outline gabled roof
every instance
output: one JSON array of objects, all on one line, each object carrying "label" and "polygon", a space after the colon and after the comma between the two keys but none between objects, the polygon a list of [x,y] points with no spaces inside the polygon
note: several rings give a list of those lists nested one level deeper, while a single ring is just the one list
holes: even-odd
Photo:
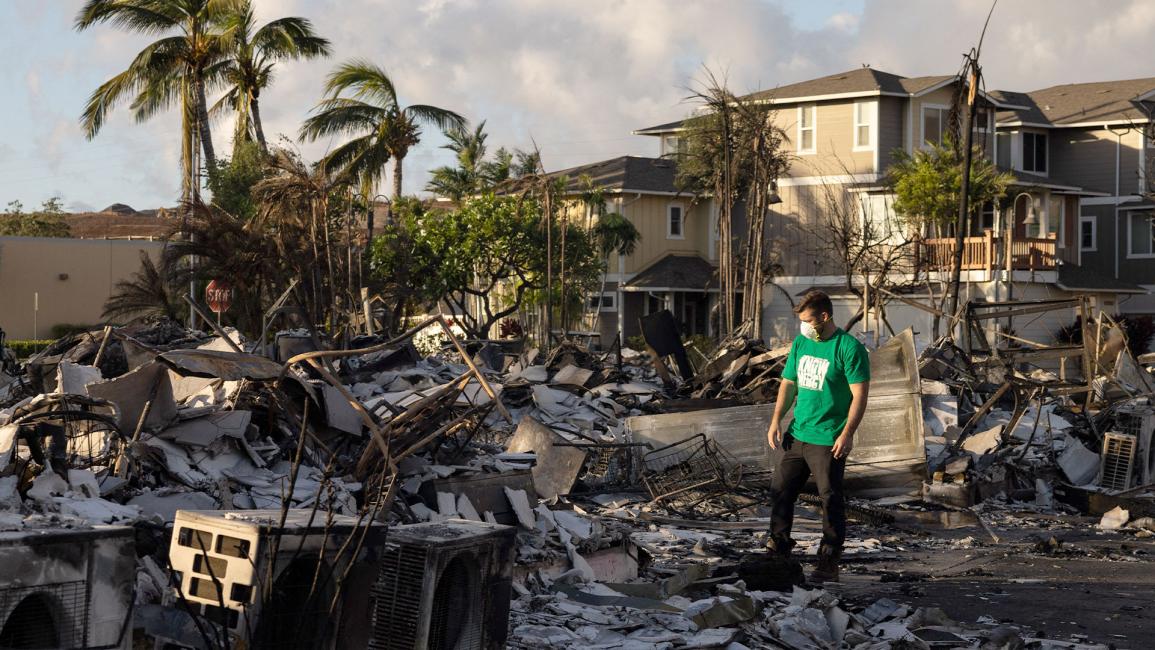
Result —
[{"label": "gabled roof", "polygon": [[999,165],[998,171],[1011,174],[1015,179],[1014,185],[1022,187],[1033,187],[1044,188],[1059,192],[1087,196],[1109,196],[1106,193],[1090,190],[1051,176],[1044,176],[1010,168]]},{"label": "gabled roof", "polygon": [[1050,126],[1054,127],[1096,125],[1106,122],[1147,122],[1155,108],[1155,77],[1138,79],[1058,85],[1025,93],[998,91],[992,94],[1006,98],[1007,102],[1022,105],[1025,109],[1000,112],[997,116],[999,126],[1029,125]]},{"label": "gabled roof", "polygon": [[747,95],[742,99],[761,99],[782,101],[786,99],[857,93],[880,93],[903,95],[910,94],[901,84],[905,77],[871,68],[859,68],[852,70],[757,92]]},{"label": "gabled roof", "polygon": [[669,253],[621,285],[624,291],[653,290],[671,290],[704,292],[719,289],[714,266],[700,256],[693,254]]},{"label": "gabled roof", "polygon": [[[950,84],[959,78],[955,75],[907,77],[872,68],[862,67],[852,70],[752,93],[741,98],[763,101],[774,104],[785,104],[798,102],[886,95],[906,98],[919,96]],[[679,130],[684,121],[677,121],[636,130],[632,133],[640,135],[656,135]],[[1011,108],[991,94],[979,91],[981,95],[999,108]]]},{"label": "gabled roof", "polygon": [[675,170],[675,163],[670,159],[630,156],[622,156],[615,158],[549,173],[553,177],[567,176],[568,180],[566,190],[575,192],[583,190],[582,177],[589,177],[594,187],[612,191],[672,194],[679,193],[674,184]]}]

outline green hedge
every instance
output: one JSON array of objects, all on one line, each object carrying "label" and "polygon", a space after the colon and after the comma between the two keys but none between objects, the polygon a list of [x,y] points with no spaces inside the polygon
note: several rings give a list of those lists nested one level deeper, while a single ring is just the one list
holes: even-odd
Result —
[{"label": "green hedge", "polygon": [[56,340],[7,340],[6,347],[10,348],[18,359],[25,359],[43,350]]}]

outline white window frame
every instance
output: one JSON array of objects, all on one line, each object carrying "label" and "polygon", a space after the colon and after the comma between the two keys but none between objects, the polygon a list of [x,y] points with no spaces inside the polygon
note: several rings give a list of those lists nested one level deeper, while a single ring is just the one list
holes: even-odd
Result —
[{"label": "white window frame", "polygon": [[929,145],[926,141],[926,132],[925,113],[929,110],[935,110],[944,111],[940,117],[939,126],[939,133],[938,140],[941,145],[944,129],[944,123],[949,116],[950,107],[946,105],[925,103],[920,106],[920,132],[919,147],[923,149],[928,149]]},{"label": "white window frame", "polygon": [[[796,153],[802,155],[816,154],[817,148],[817,105],[812,103],[798,106],[797,111],[797,138]],[[803,131],[810,131],[812,136],[811,148],[803,149]],[[803,127],[803,115],[805,110],[811,110],[812,119],[809,127]]]},{"label": "white window frame", "polygon": [[[1014,132],[1000,132],[996,130],[994,137],[994,150],[992,156],[993,162],[997,165],[1009,168],[1013,167],[1015,138]],[[1008,146],[1007,145],[1009,160],[1004,160],[1000,158],[998,153],[1000,136],[1007,138]]]},{"label": "white window frame", "polygon": [[1132,220],[1136,218],[1146,218],[1150,228],[1155,232],[1155,214],[1148,212],[1133,212],[1128,215],[1126,226],[1127,228],[1127,253],[1126,257],[1129,259],[1155,259],[1155,236],[1152,237],[1152,247],[1150,253],[1133,253],[1133,235]]},{"label": "white window frame", "polygon": [[[1078,242],[1080,252],[1097,252],[1097,217],[1093,215],[1080,215],[1079,219]],[[1083,224],[1088,222],[1091,226],[1091,246],[1083,246]]]},{"label": "white window frame", "polygon": [[[597,310],[600,312],[618,312],[616,296],[617,296],[616,292],[605,292],[600,294],[600,299]],[[593,298],[598,298],[598,294],[590,297]],[[587,308],[591,307],[587,304]]]},{"label": "white window frame", "polygon": [[[666,232],[666,238],[673,240],[684,240],[686,229],[686,212],[684,204],[677,202],[672,202],[667,205]],[[680,215],[679,234],[674,234],[672,228],[672,210],[677,207]]]},{"label": "white window frame", "polygon": [[[876,119],[878,111],[878,102],[874,100],[854,102],[852,110],[853,134],[853,151],[874,151],[877,139]],[[859,139],[859,134],[861,127],[867,127],[868,141],[865,145]]]},{"label": "white window frame", "polygon": [[[1021,170],[1030,173],[1042,176],[1049,176],[1049,165],[1050,149],[1049,134],[1030,131],[1025,131],[1020,134],[1019,142]],[[1025,164],[1026,160],[1025,141],[1027,135],[1031,135],[1033,140],[1039,137],[1044,138],[1046,151],[1043,170],[1027,169]],[[1034,147],[1032,147],[1031,156],[1033,166],[1034,163]]]}]

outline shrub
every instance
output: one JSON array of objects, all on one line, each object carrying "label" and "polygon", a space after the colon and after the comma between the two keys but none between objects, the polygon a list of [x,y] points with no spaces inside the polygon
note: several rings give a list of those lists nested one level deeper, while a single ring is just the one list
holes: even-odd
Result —
[{"label": "shrub", "polygon": [[525,335],[525,331],[518,319],[508,318],[499,322],[499,337],[503,339],[508,338],[520,338]]},{"label": "shrub", "polygon": [[51,326],[50,330],[50,338],[57,339],[98,329],[100,329],[100,326],[82,325],[65,323],[62,323]]},{"label": "shrub", "polygon": [[43,350],[53,343],[56,340],[40,340],[35,339],[31,340],[7,340],[6,347],[10,348],[18,359],[25,359]]},{"label": "shrub", "polygon": [[699,334],[688,337],[684,341],[684,346],[688,349],[692,348],[697,350],[703,357],[709,358],[717,348],[718,343],[714,338],[704,335]]}]

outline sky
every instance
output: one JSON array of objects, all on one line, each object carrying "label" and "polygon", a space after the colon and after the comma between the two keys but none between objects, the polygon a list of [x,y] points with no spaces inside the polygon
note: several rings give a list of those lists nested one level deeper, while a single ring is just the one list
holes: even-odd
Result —
[{"label": "sky", "polygon": [[[546,169],[555,170],[623,155],[657,155],[657,141],[630,131],[684,117],[694,106],[685,99],[707,68],[724,75],[734,92],[754,91],[865,66],[907,76],[953,74],[961,67],[963,54],[976,44],[990,5],[988,0],[254,0],[260,21],[291,15],[312,19],[318,32],[333,41],[333,56],[326,60],[282,63],[272,87],[262,95],[262,116],[270,141],[282,135],[309,160],[316,160],[340,141],[296,142],[299,125],[320,98],[325,77],[340,61],[365,57],[388,71],[404,103],[430,104],[457,111],[474,123],[485,121],[491,147],[540,148]],[[97,137],[87,140],[78,123],[86,99],[98,85],[124,69],[149,38],[102,25],[77,33],[71,25],[83,0],[0,0],[0,87],[5,89],[0,115],[0,206],[17,199],[27,207],[58,196],[70,210],[98,210],[117,201],[141,210],[174,204],[179,196],[179,114],[173,109],[137,125],[125,105],[116,108]],[[1148,0],[999,0],[984,43],[982,61],[987,87],[1027,91],[1065,83],[1155,76],[1155,3]],[[430,127],[405,161],[405,193],[421,193],[433,167],[453,162],[441,135]],[[228,156],[232,126],[226,117],[213,125],[216,150]],[[388,175],[379,190],[389,192]]]}]

